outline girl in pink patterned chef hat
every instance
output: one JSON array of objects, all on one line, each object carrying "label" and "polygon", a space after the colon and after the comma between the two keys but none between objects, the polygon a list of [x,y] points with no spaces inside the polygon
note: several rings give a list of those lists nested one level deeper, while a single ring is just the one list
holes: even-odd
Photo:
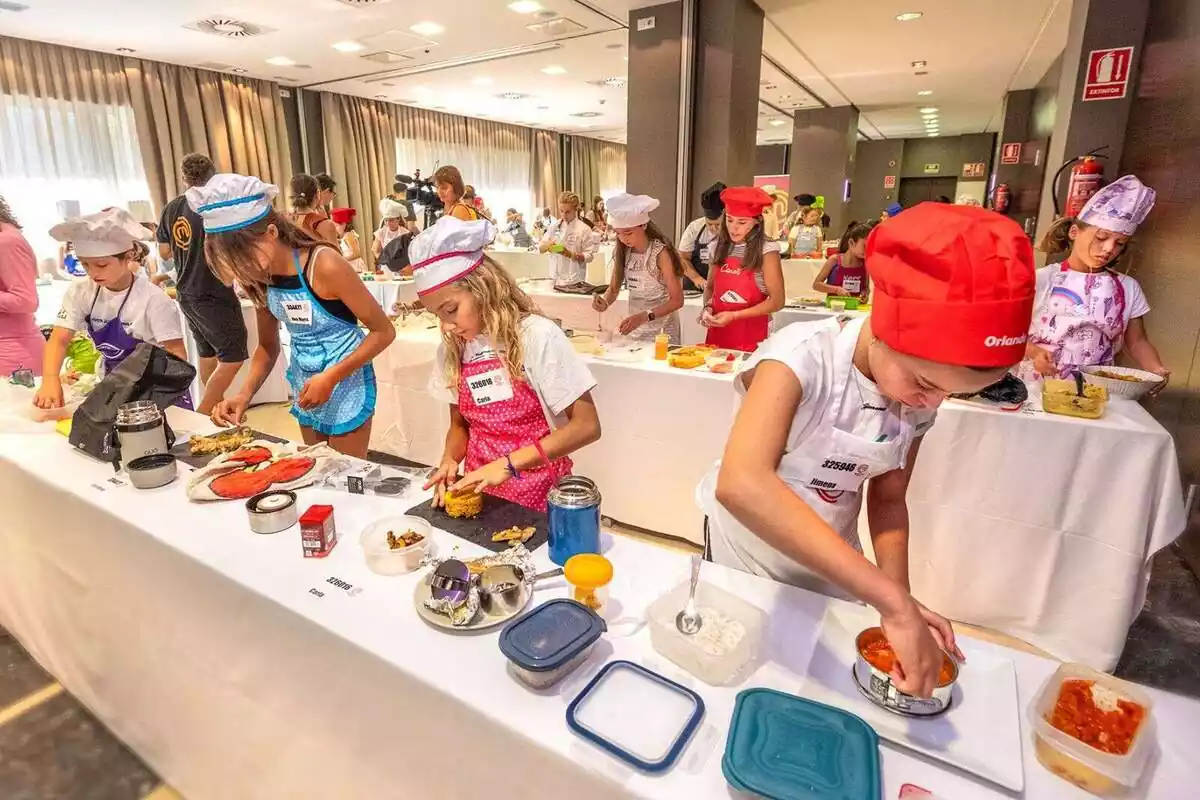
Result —
[{"label": "girl in pink patterned chef hat", "polygon": [[1151,309],[1137,280],[1114,270],[1113,266],[1155,203],[1155,191],[1130,174],[1101,189],[1088,201],[1077,218],[1059,219],[1042,240],[1041,249],[1050,254],[1068,252],[1066,259],[1038,270],[1036,302],[1021,377],[1030,380],[1043,376],[1066,377],[1083,367],[1111,365],[1123,349],[1138,367],[1163,377],[1155,391],[1163,389],[1170,374],[1146,333],[1143,318]]}]

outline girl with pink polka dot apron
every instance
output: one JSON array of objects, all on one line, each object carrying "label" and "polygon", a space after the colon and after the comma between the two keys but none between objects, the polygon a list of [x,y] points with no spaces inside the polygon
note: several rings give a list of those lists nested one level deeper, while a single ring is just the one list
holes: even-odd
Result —
[{"label": "girl with pink polka dot apron", "polygon": [[[500,358],[494,355],[473,363],[462,364],[458,390],[458,409],[471,427],[465,462],[468,473],[550,435],[550,429],[541,401],[528,380],[512,380]],[[547,511],[547,494],[559,478],[571,474],[572,462],[567,456],[537,468],[526,470],[501,485],[486,487],[485,492],[539,511]]]}]

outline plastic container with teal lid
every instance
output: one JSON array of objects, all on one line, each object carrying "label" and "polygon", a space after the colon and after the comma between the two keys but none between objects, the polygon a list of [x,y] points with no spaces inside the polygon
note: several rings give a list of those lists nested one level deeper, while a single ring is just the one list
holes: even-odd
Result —
[{"label": "plastic container with teal lid", "polygon": [[[1118,798],[1129,795],[1137,785],[1155,748],[1155,732],[1152,711],[1154,702],[1145,691],[1133,684],[1075,663],[1067,663],[1059,666],[1055,673],[1048,678],[1029,707],[1028,714],[1033,731],[1036,756],[1041,764],[1056,775],[1099,797]],[[1072,680],[1090,682],[1095,688],[1091,690],[1093,701],[1103,708],[1122,701],[1139,704],[1145,711],[1125,754],[1115,754],[1102,751],[1051,725],[1049,719],[1057,703],[1064,683]]]},{"label": "plastic container with teal lid", "polygon": [[877,800],[882,796],[878,736],[868,724],[855,715],[826,705],[768,689],[749,689],[738,694],[721,767],[727,781],[737,791],[772,800]]}]

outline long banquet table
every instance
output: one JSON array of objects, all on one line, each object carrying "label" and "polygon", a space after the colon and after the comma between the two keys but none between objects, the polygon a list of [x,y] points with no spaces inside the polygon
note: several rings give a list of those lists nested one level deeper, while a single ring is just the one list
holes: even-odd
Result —
[{"label": "long banquet table", "polygon": [[[249,533],[242,503],[191,504],[184,497],[181,480],[145,493],[110,481],[111,469],[69,449],[62,437],[50,433],[0,435],[0,500],[13,516],[0,531],[0,620],[44,666],[188,800],[262,800],[359,797],[689,798],[730,798],[720,760],[737,691],[763,685],[801,695],[824,691],[818,681],[831,666],[826,642],[830,627],[871,618],[865,609],[711,565],[702,579],[733,592],[771,614],[767,650],[749,677],[732,687],[712,688],[686,676],[653,651],[641,620],[648,603],[685,579],[687,555],[615,536],[606,543],[615,567],[611,629],[581,672],[549,692],[532,692],[507,675],[496,633],[459,637],[433,629],[418,619],[410,603],[420,573],[388,578],[368,572],[355,540],[365,523],[424,499],[415,491],[399,499],[349,496],[311,488],[300,490],[300,505],[331,502],[342,541],[326,560],[303,559],[296,529],[268,537]],[[601,663],[626,658],[680,680],[701,694],[708,708],[703,725],[676,766],[662,777],[635,773],[569,733],[564,720],[566,706]],[[1015,795],[885,742],[881,748],[884,798],[893,799],[906,782],[922,786],[947,799],[1012,798],[1083,800],[1090,797],[1037,764],[1027,723],[1021,718],[1025,792]],[[1147,800],[1173,800],[1194,796],[1193,743],[1200,734],[1200,704],[1152,689],[1159,747],[1144,786]],[[992,644],[965,640],[967,659],[1009,659],[1015,667],[1021,715],[1056,663]],[[440,530],[433,535],[440,552],[474,556],[476,548]],[[171,409],[177,430],[207,431],[205,419]],[[558,580],[537,591],[534,603],[565,595],[565,584]]]},{"label": "long banquet table", "polygon": [[[1130,625],[1142,606],[1151,557],[1181,534],[1186,524],[1175,448],[1168,434],[1139,403],[1114,401],[1101,421],[1083,421],[1036,412],[1006,413],[958,402],[947,402],[923,444],[909,492],[911,582],[920,600],[953,618],[1001,630],[1057,655],[1109,669],[1116,665]],[[575,471],[596,481],[604,495],[604,514],[622,523],[699,543],[704,519],[694,501],[694,488],[724,448],[736,405],[731,377],[671,369],[661,362],[616,362],[587,357],[599,385],[593,392],[604,433],[599,441],[574,455]],[[375,362],[380,389],[371,447],[424,464],[437,464],[442,452],[449,410],[426,392],[439,334],[417,318]]]}]

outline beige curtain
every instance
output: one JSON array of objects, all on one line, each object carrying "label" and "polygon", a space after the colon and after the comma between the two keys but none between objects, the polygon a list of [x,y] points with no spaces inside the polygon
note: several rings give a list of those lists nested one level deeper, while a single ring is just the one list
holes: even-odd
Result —
[{"label": "beige curtain", "polygon": [[138,130],[147,178],[157,205],[161,205],[185,189],[179,177],[178,163],[190,152],[207,153],[219,171],[254,175],[285,190],[291,176],[287,131],[277,83],[150,61],[126,58],[123,65],[138,123]]},{"label": "beige curtain", "polygon": [[534,203],[537,208],[550,207],[553,214],[557,215],[556,200],[561,188],[562,135],[554,132],[540,129],[533,131],[532,184]]},{"label": "beige curtain", "polygon": [[586,208],[590,208],[595,195],[606,197],[623,192],[625,187],[626,146],[581,136],[570,136],[569,185],[581,198]]},{"label": "beige curtain", "polygon": [[[38,101],[57,101],[133,108],[141,162],[156,210],[183,190],[178,175],[178,163],[187,152],[207,152],[221,170],[252,174],[283,186],[290,178],[288,143],[277,84],[195,69],[0,36],[0,94]],[[38,146],[81,148],[102,132],[79,128],[69,131],[52,131],[46,122]]]}]

